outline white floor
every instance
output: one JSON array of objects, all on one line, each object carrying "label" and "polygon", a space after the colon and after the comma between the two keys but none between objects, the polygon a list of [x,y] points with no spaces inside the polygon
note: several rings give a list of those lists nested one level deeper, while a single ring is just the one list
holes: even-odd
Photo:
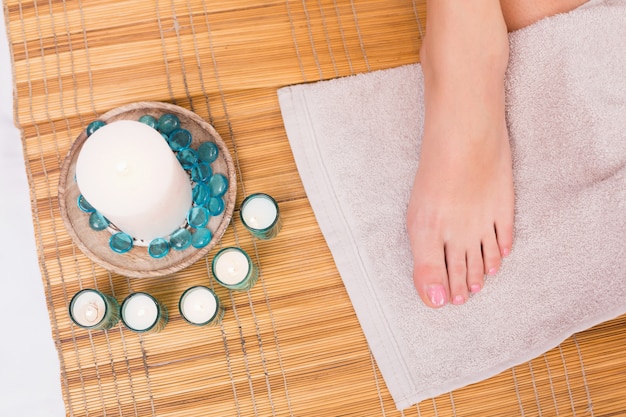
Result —
[{"label": "white floor", "polygon": [[47,417],[66,416],[62,398],[58,357],[52,339],[43,286],[37,260],[30,210],[29,196],[19,132],[14,126],[12,116],[13,112],[11,63],[4,19],[0,15],[0,262],[4,271],[0,276],[1,299],[0,304],[0,316],[2,323],[0,342],[0,417]]}]

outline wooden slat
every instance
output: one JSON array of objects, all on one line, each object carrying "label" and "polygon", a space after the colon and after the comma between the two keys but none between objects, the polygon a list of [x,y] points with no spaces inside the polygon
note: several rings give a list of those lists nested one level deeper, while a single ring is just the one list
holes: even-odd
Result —
[{"label": "wooden slat", "polygon": [[[364,338],[340,278],[304,193],[283,127],[275,90],[282,86],[337,77],[416,62],[426,17],[424,0],[335,0],[299,1],[205,0],[60,2],[4,0],[15,75],[17,124],[22,128],[26,162],[32,198],[33,218],[52,330],[62,367],[60,375],[68,415],[258,416],[453,416],[616,415],[626,413],[626,319],[622,317],[582,333],[542,356],[488,380],[424,402],[401,413],[396,410]],[[78,133],[97,116],[113,108],[136,101],[166,101],[189,108],[213,124],[224,139],[239,168],[237,208],[246,194],[262,191],[273,195],[280,204],[285,226],[277,239],[267,242],[253,241],[236,217],[222,240],[222,245],[241,245],[260,266],[262,277],[250,294],[230,293],[212,282],[207,265],[217,249],[191,267],[166,278],[141,280],[111,274],[89,261],[73,244],[61,221],[56,194],[61,162]],[[121,300],[132,291],[148,291],[164,302],[172,320],[162,333],[138,337],[120,326],[105,332],[88,332],[72,326],[66,312],[70,296],[83,287],[97,287]],[[177,313],[177,299],[185,288],[197,284],[212,285],[228,307],[222,327],[197,328],[187,325]]]}]

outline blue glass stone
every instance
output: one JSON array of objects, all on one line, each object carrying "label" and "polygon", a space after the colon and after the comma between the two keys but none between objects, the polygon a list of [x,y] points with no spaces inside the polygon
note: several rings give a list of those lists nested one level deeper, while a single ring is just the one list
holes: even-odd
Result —
[{"label": "blue glass stone", "polygon": [[178,129],[173,132],[169,134],[169,139],[168,141],[171,149],[176,152],[180,151],[189,147],[192,141],[192,137],[190,132],[185,129]]},{"label": "blue glass stone", "polygon": [[119,232],[114,234],[113,234],[109,240],[109,245],[111,249],[115,252],[120,253],[125,253],[132,249],[133,245],[133,238],[129,235],[123,232]]},{"label": "blue glass stone", "polygon": [[224,211],[225,205],[223,200],[222,197],[211,197],[208,202],[207,205],[208,211],[211,216],[218,216]]},{"label": "blue glass stone", "polygon": [[172,114],[167,113],[164,114],[158,119],[157,128],[159,131],[167,135],[169,135],[174,131],[180,127],[180,121],[177,116]]},{"label": "blue glass stone", "polygon": [[194,206],[188,211],[187,221],[190,226],[197,229],[202,228],[209,222],[210,216],[208,209],[203,206]]},{"label": "blue glass stone", "polygon": [[89,218],[89,223],[90,227],[94,230],[99,231],[106,229],[109,225],[109,221],[100,213],[97,211],[93,211],[95,212],[92,212]]},{"label": "blue glass stone", "polygon": [[216,160],[219,152],[216,144],[212,142],[203,142],[198,148],[199,159],[202,161],[210,164]]},{"label": "blue glass stone", "polygon": [[95,131],[102,127],[106,125],[106,123],[102,121],[98,120],[92,122],[88,125],[86,129],[86,133],[87,137],[91,136]]},{"label": "blue glass stone", "polygon": [[164,139],[169,145],[169,135],[163,134],[165,133],[160,133],[161,135]]},{"label": "blue glass stone", "polygon": [[224,175],[220,174],[214,174],[210,179],[208,184],[210,189],[211,196],[218,197],[224,195],[228,189],[228,179]]},{"label": "blue glass stone", "polygon": [[198,160],[198,156],[196,151],[190,148],[186,148],[177,153],[177,157],[180,163],[184,169],[189,170],[193,168],[196,164]]},{"label": "blue glass stone", "polygon": [[92,213],[96,211],[94,207],[86,200],[82,194],[78,196],[77,201],[77,205],[80,210],[86,213]]},{"label": "blue glass stone", "polygon": [[209,201],[210,197],[210,192],[209,188],[206,184],[202,183],[197,183],[194,187],[192,191],[192,199],[196,205],[205,205]]},{"label": "blue glass stone", "polygon": [[138,120],[138,121],[147,125],[156,130],[158,122],[157,120],[154,116],[148,115],[142,115]]},{"label": "blue glass stone", "polygon": [[183,250],[189,247],[191,243],[192,237],[191,233],[186,228],[180,228],[171,234],[170,239],[170,244],[173,249],[178,250]]},{"label": "blue glass stone", "polygon": [[191,178],[195,183],[203,182],[207,181],[212,175],[212,171],[211,167],[208,163],[204,162],[199,162],[191,168]]},{"label": "blue glass stone", "polygon": [[151,257],[156,259],[161,258],[165,256],[169,253],[170,248],[170,244],[166,239],[162,238],[156,238],[150,242],[148,248],[148,252]]},{"label": "blue glass stone", "polygon": [[212,234],[210,230],[206,228],[202,228],[197,230],[193,234],[191,243],[193,247],[199,249],[204,247],[210,242],[212,238]]}]

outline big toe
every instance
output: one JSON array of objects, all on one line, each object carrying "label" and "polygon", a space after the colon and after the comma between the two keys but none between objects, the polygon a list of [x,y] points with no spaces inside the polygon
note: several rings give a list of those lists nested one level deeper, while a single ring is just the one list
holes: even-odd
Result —
[{"label": "big toe", "polygon": [[414,275],[413,277],[415,286],[421,298],[426,305],[435,308],[439,308],[448,304],[449,300],[449,291],[445,266],[443,263],[440,265],[429,263],[423,263],[416,262],[414,269]]}]

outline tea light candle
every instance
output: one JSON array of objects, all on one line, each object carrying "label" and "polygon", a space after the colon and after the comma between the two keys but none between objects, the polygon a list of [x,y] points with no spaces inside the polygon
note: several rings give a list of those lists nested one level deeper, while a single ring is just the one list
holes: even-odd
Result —
[{"label": "tea light candle", "polygon": [[123,301],[121,308],[121,317],[124,324],[132,331],[143,333],[147,332],[154,333],[160,331],[165,327],[168,318],[167,311],[164,306],[159,303],[156,299],[147,293],[138,292],[130,295]]},{"label": "tea light candle", "polygon": [[120,320],[119,307],[116,300],[112,297],[106,295],[97,290],[91,289],[83,289],[74,295],[70,303],[69,312],[71,320],[77,325],[83,328],[94,330],[110,329]]},{"label": "tea light candle", "polygon": [[241,205],[240,216],[243,224],[253,235],[262,240],[268,240],[277,236],[282,226],[282,222],[280,218],[278,205],[272,197],[266,194],[260,193],[252,194],[245,198]]},{"label": "tea light candle", "polygon": [[221,323],[224,313],[224,309],[218,297],[210,288],[203,286],[196,286],[188,289],[182,294],[179,303],[179,310],[182,317],[191,324],[200,326],[209,324],[213,325]]},{"label": "tea light candle", "polygon": [[258,270],[245,251],[236,247],[228,247],[219,251],[212,260],[212,271],[214,276],[218,283],[231,290],[246,291],[252,288],[258,279]]},{"label": "tea light candle", "polygon": [[166,236],[184,224],[188,212],[192,203],[191,183],[188,176],[159,132],[143,123],[130,120],[119,120],[106,125],[95,131],[84,143],[77,159],[76,168],[76,180],[81,193],[89,203],[117,227],[131,236],[148,242],[156,238]]}]

